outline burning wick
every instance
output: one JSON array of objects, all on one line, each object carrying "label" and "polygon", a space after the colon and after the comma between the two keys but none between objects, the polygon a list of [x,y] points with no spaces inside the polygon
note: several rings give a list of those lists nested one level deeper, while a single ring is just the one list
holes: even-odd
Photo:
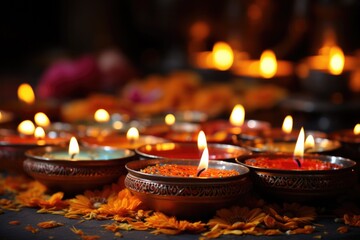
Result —
[{"label": "burning wick", "polygon": [[198,171],[196,175],[198,178],[201,174],[201,173],[205,171],[206,169],[207,168],[203,168],[199,170]]},{"label": "burning wick", "polygon": [[77,153],[72,153],[74,154],[71,154],[70,158],[73,159],[75,158],[76,154]]},{"label": "burning wick", "polygon": [[300,169],[301,167],[301,163],[299,159],[298,158],[294,158],[294,160],[297,164]]}]

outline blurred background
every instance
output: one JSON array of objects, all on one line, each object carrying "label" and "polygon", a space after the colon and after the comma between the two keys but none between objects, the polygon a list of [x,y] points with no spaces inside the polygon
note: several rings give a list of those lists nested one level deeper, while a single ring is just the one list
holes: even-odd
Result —
[{"label": "blurred background", "polygon": [[[326,131],[354,126],[359,120],[360,111],[359,91],[360,31],[360,2],[355,0],[225,0],[197,0],[193,1],[173,0],[127,0],[87,1],[83,0],[45,1],[34,1],[16,0],[2,3],[1,11],[0,66],[0,99],[3,105],[16,97],[16,89],[20,83],[26,82],[32,85],[41,100],[54,99],[63,102],[86,97],[95,92],[110,94],[123,98],[129,96],[124,93],[135,79],[139,82],[149,82],[149,76],[156,74],[167,80],[172,73],[179,71],[191,72],[201,79],[201,87],[217,83],[230,85],[235,91],[229,105],[213,113],[213,117],[226,116],[235,102],[242,101],[249,110],[249,117],[262,118],[278,124],[286,113],[294,114],[298,124]],[[265,49],[270,49],[276,54],[276,58],[291,64],[291,73],[265,80],[260,77],[245,73],[235,68],[245,60],[259,59]],[[302,74],[301,64],[311,62],[306,58],[320,54],[319,50],[324,47],[339,46],[345,57],[345,66],[343,72],[335,77],[327,72],[308,65],[307,74]],[[225,42],[236,52],[234,65],[230,69],[222,70],[205,66],[197,61],[200,53],[211,51],[216,42]],[[279,88],[267,90],[272,94],[269,106],[262,90],[249,93],[250,86],[269,85],[269,83]],[[158,112],[173,110],[172,106],[159,107]],[[210,104],[203,105],[201,110],[209,108]],[[273,114],[275,109],[279,111],[277,117]],[[74,83],[68,85],[68,82],[79,82],[78,86]],[[326,80],[336,78],[329,84]]]}]

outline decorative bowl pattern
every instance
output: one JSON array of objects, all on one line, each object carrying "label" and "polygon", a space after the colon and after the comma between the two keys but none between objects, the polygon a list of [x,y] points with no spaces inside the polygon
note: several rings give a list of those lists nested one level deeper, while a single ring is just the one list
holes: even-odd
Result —
[{"label": "decorative bowl pattern", "polygon": [[121,176],[125,176],[127,172],[124,165],[129,161],[134,159],[135,155],[133,151],[127,149],[93,148],[81,149],[81,151],[96,152],[96,154],[102,156],[106,154],[107,158],[96,158],[92,160],[65,160],[51,159],[44,156],[49,153],[56,151],[60,151],[60,148],[50,147],[43,147],[29,150],[25,153],[27,157],[23,165],[25,171],[31,176],[45,185],[51,190],[62,191],[70,193],[74,193],[86,190],[94,189],[113,182],[117,181]]},{"label": "decorative bowl pattern", "polygon": [[172,177],[147,174],[139,171],[147,166],[159,164],[173,164],[192,165],[197,166],[198,161],[188,160],[158,159],[142,160],[129,162],[126,166],[128,173],[125,179],[125,186],[133,192],[148,208],[165,213],[165,214],[194,219],[199,217],[210,216],[218,209],[230,206],[240,201],[250,190],[252,186],[251,182],[248,176],[249,169],[238,164],[221,161],[209,161],[209,168],[229,169],[233,169],[239,172],[238,176],[219,178]]},{"label": "decorative bowl pattern", "polygon": [[254,184],[254,188],[267,197],[271,197],[285,200],[304,201],[324,199],[337,196],[350,190],[356,182],[356,174],[354,169],[356,164],[354,161],[340,157],[321,155],[306,155],[319,160],[340,165],[341,169],[323,170],[290,170],[272,169],[253,166],[244,163],[247,159],[266,156],[271,160],[281,157],[292,157],[292,154],[256,154],[236,161],[249,168],[251,173],[251,178]]}]

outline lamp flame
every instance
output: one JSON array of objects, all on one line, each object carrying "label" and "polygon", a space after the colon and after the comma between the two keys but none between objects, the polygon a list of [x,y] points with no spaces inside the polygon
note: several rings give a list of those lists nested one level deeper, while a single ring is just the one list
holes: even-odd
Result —
[{"label": "lamp flame", "polygon": [[78,142],[76,138],[74,137],[73,136],[70,140],[68,152],[72,160],[75,156],[76,155],[80,153],[80,150]]},{"label": "lamp flame", "polygon": [[108,112],[104,109],[99,109],[95,112],[94,117],[95,121],[101,123],[108,122],[110,120],[110,116]]},{"label": "lamp flame", "polygon": [[19,133],[24,135],[31,136],[33,135],[35,130],[35,126],[32,121],[28,120],[25,120],[21,122],[18,126],[18,128],[17,128]]},{"label": "lamp flame", "polygon": [[131,143],[133,143],[139,139],[139,132],[137,128],[135,127],[131,127],[127,132],[126,136],[128,141]]},{"label": "lamp flame", "polygon": [[282,127],[282,131],[287,134],[290,134],[292,132],[293,124],[293,119],[291,115],[287,115],[284,119]]},{"label": "lamp flame", "polygon": [[174,115],[172,114],[167,114],[165,117],[165,121],[166,125],[171,126],[175,123],[176,119]]},{"label": "lamp flame", "polygon": [[200,160],[197,170],[197,176],[200,176],[202,172],[206,171],[208,167],[209,158],[209,154],[208,149],[209,148],[205,147]]},{"label": "lamp flame", "polygon": [[244,107],[240,104],[237,104],[233,109],[231,114],[229,120],[231,124],[237,127],[241,127],[243,125],[245,118],[245,111]]},{"label": "lamp flame", "polygon": [[304,147],[305,135],[303,127],[302,127],[299,134],[295,147],[294,152],[294,157],[300,157],[302,158],[304,154]]},{"label": "lamp flame", "polygon": [[223,71],[228,70],[232,65],[234,61],[234,54],[232,48],[227,43],[223,42],[218,42],[214,45],[212,53],[213,63],[213,64],[216,69]]},{"label": "lamp flame", "polygon": [[260,64],[259,68],[260,72],[260,75],[265,78],[270,78],[274,77],[277,71],[277,62],[276,57],[274,52],[270,50],[265,50],[261,55],[260,60]]},{"label": "lamp flame", "polygon": [[206,147],[207,149],[207,142],[205,133],[202,131],[200,131],[198,135],[197,144],[199,151],[203,151]]},{"label": "lamp flame", "polygon": [[331,74],[336,75],[337,75],[341,74],[344,68],[345,60],[344,54],[341,48],[335,46],[330,48],[329,57],[329,63],[328,67]]},{"label": "lamp flame", "polygon": [[35,131],[34,132],[34,137],[38,139],[41,139],[45,137],[45,132],[43,128],[41,127],[36,127]]},{"label": "lamp flame", "polygon": [[17,92],[19,100],[25,103],[30,105],[34,103],[35,99],[35,95],[33,90],[31,86],[25,82],[18,87],[18,91]]},{"label": "lamp flame", "polygon": [[315,146],[315,140],[313,136],[312,135],[308,135],[306,138],[305,143],[305,147],[304,151],[306,152],[307,151],[314,148]]},{"label": "lamp flame", "polygon": [[34,117],[34,122],[35,120],[36,125],[43,127],[48,127],[50,125],[50,121],[46,114],[42,112],[37,112],[39,113],[36,113]]},{"label": "lamp flame", "polygon": [[360,123],[359,123],[357,124],[356,124],[353,131],[355,135],[359,135],[360,133]]}]

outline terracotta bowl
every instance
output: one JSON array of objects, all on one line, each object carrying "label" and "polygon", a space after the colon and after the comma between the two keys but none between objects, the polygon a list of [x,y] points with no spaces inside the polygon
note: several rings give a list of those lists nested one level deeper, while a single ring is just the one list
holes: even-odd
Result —
[{"label": "terracotta bowl", "polygon": [[257,154],[236,161],[239,163],[249,168],[251,173],[251,178],[254,184],[255,190],[267,197],[290,201],[308,201],[329,199],[329,198],[338,196],[352,189],[352,188],[356,183],[355,162],[349,159],[334,156],[318,155],[304,155],[304,157],[315,158],[325,162],[336,164],[340,166],[340,169],[322,170],[288,170],[260,167],[250,165],[245,163],[246,160],[255,160],[260,157],[267,157],[270,161],[281,158],[292,158],[293,154]]},{"label": "terracotta bowl", "polygon": [[52,191],[63,191],[67,193],[75,193],[98,188],[116,181],[122,176],[125,176],[127,172],[125,168],[126,163],[134,159],[136,155],[132,150],[124,149],[98,148],[80,148],[80,152],[85,152],[95,157],[90,160],[73,160],[58,158],[56,159],[48,157],[59,152],[65,152],[64,148],[52,147],[43,147],[29,150],[24,153],[27,157],[23,165],[25,172],[26,172],[35,179],[47,186]]},{"label": "terracotta bowl", "polygon": [[232,163],[221,161],[209,161],[209,168],[228,169],[233,169],[239,172],[239,175],[230,177],[216,178],[190,177],[175,177],[147,174],[139,171],[147,166],[159,164],[181,164],[198,166],[199,161],[189,160],[157,159],[143,160],[129,162],[126,166],[128,173],[125,179],[125,186],[134,194],[150,209],[162,212],[171,216],[176,216],[180,218],[196,219],[202,217],[212,217],[216,210],[224,207],[228,207],[240,201],[250,190],[252,186],[251,182],[248,176],[249,169],[236,163]]}]

